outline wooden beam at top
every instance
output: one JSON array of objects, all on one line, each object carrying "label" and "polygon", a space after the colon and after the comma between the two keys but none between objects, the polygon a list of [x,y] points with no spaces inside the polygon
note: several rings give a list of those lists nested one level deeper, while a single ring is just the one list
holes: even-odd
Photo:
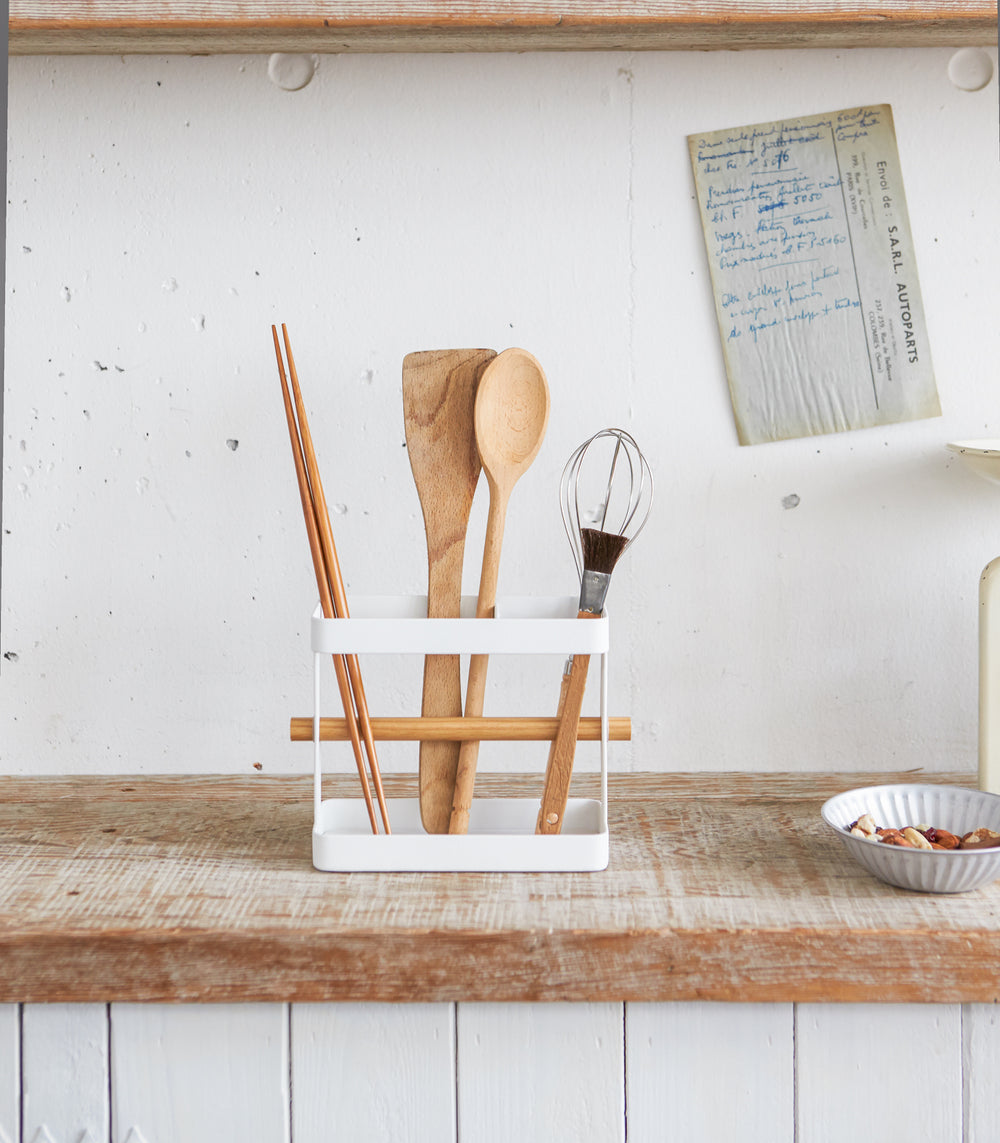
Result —
[{"label": "wooden beam at top", "polygon": [[208,0],[204,3],[161,0],[9,0],[9,50],[11,54],[113,54],[321,52],[635,50],[691,50],[777,48],[950,46],[997,43],[997,8],[993,0],[735,0],[611,0],[494,0],[493,5],[457,0]]}]

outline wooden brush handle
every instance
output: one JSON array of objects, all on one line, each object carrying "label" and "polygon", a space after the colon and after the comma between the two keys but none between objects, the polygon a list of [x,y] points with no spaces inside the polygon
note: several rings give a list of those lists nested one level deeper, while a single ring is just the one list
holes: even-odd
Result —
[{"label": "wooden brush handle", "polygon": [[[561,832],[572,774],[577,736],[589,665],[589,655],[574,655],[561,684],[560,701],[562,705],[556,737],[550,751],[540,810],[536,826],[536,834],[557,834]],[[598,613],[581,611],[577,618],[600,618]]]},{"label": "wooden brush handle", "polygon": [[[461,742],[466,740],[489,741],[555,741],[560,722],[558,713],[556,717],[486,717],[482,718],[444,717],[375,717],[371,719],[373,737],[379,741]],[[350,737],[346,719],[323,717],[320,722],[321,741],[345,741]],[[313,717],[301,716],[290,719],[290,740],[300,742],[313,741]],[[599,717],[580,718],[577,730],[577,741],[599,741],[601,737],[601,721]],[[631,737],[631,719],[626,717],[609,718],[609,739],[613,741],[628,741]],[[568,687],[569,674],[563,677]]]}]

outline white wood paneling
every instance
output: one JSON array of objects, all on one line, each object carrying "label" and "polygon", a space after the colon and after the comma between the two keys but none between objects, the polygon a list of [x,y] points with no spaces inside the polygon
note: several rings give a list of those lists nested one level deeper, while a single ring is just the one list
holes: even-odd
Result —
[{"label": "white wood paneling", "polygon": [[327,1143],[331,1140],[371,1143],[447,1143],[455,1138],[455,1012],[452,1004],[329,1004],[297,1004],[292,1007],[291,1038],[293,1089],[293,1137],[296,1143]]},{"label": "white wood paneling", "polygon": [[629,1143],[651,1143],[665,1139],[720,1140],[738,1136],[743,1143],[792,1143],[794,1136],[793,1096],[794,1084],[793,1011],[791,1004],[730,1004],[693,1002],[689,1003],[634,1003],[626,1005],[627,1109]]},{"label": "white wood paneling", "polygon": [[965,1118],[964,1143],[995,1143],[1000,1129],[1000,1009],[994,1004],[967,1004],[962,1009],[963,1060],[963,1099]]},{"label": "white wood paneling", "polygon": [[22,1061],[23,1143],[102,1143],[109,1138],[109,1063],[107,1006],[103,1004],[33,1004],[24,1005],[22,1029]]},{"label": "white wood paneling", "polygon": [[111,1010],[111,1038],[113,1143],[141,1139],[148,1143],[216,1143],[228,1139],[244,1143],[287,1143],[289,1136],[288,1008],[282,1004],[231,1004],[207,1005],[113,1004]]},{"label": "white wood paneling", "polygon": [[891,1124],[891,1139],[962,1140],[961,1008],[957,1005],[873,1005],[805,1004],[797,1006],[796,1032],[798,1138],[809,1143],[834,1143],[858,1132],[881,1134]]},{"label": "white wood paneling", "polygon": [[18,1143],[20,1112],[20,1019],[19,1004],[0,1004],[0,1143]]},{"label": "white wood paneling", "polygon": [[[825,1143],[846,1137],[860,1125],[892,1124],[892,1138],[994,1143],[1000,1115],[1000,1009],[993,1005],[850,1005],[786,1004],[634,1003],[623,1009],[613,1004],[298,1004],[289,1011],[286,1005],[112,1005],[109,1053],[107,1009],[101,1004],[26,1004],[22,1046],[18,1004],[0,1005],[0,1143],[171,1143],[214,1143],[225,1138],[256,1143],[324,1143],[328,1140],[489,1143],[493,1140],[592,1139],[624,1141],[626,1110],[629,1143],[675,1137],[696,1140],[739,1136],[743,1143]],[[19,1124],[23,1073],[23,1136]]]},{"label": "white wood paneling", "polygon": [[621,1004],[459,1004],[457,1024],[458,1130],[462,1143],[549,1143],[553,1140],[600,1140],[604,1143],[623,1143],[625,1137],[624,1102],[624,1031]]}]

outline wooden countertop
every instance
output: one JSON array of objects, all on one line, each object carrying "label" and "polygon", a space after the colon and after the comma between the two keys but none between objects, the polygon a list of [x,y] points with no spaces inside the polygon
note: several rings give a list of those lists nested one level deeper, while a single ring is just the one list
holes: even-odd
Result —
[{"label": "wooden countertop", "polygon": [[[926,896],[886,887],[855,865],[818,816],[823,799],[843,789],[885,781],[926,780],[972,785],[971,776],[909,774],[680,774],[612,776],[610,803],[611,864],[605,872],[568,874],[331,874],[311,867],[311,778],[155,777],[0,778],[0,1001],[466,1000],[983,1001],[1000,1000],[1000,883],[958,896]],[[479,793],[534,795],[539,780],[483,776]],[[389,778],[389,795],[410,793],[413,779]],[[353,795],[357,780],[337,779],[325,791]]]}]

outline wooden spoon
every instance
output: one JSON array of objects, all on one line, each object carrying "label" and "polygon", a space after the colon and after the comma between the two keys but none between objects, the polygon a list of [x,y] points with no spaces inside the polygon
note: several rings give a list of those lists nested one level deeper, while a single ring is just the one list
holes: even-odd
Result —
[{"label": "wooden spoon", "polygon": [[[464,548],[471,507],[481,468],[475,440],[474,421],[475,395],[482,371],[497,353],[487,349],[412,352],[403,359],[402,392],[407,450],[423,512],[428,552],[428,616],[432,618],[458,618],[460,611]],[[447,833],[461,743],[454,741],[421,741],[419,757],[419,792],[422,824],[428,833]],[[421,714],[427,717],[449,717],[462,715],[460,656],[456,655],[426,655]]]},{"label": "wooden spoon", "polygon": [[[541,446],[548,423],[550,401],[546,379],[539,362],[529,353],[520,349],[508,349],[499,354],[483,371],[475,402],[475,436],[481,462],[489,484],[490,498],[476,618],[493,617],[500,559],[508,500],[515,484],[533,462]],[[467,833],[480,743],[473,740],[461,743],[449,833]],[[488,661],[488,655],[471,655],[466,695],[465,717],[478,717],[482,715]]]}]

